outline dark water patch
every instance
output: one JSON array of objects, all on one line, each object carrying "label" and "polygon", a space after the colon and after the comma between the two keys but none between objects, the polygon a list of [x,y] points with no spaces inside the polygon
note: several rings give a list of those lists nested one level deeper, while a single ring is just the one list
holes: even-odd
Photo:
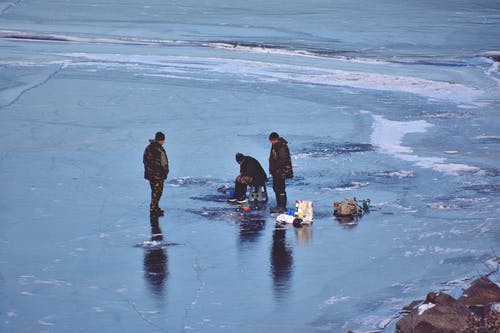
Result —
[{"label": "dark water patch", "polygon": [[348,142],[340,144],[338,143],[320,143],[316,142],[309,145],[309,148],[305,148],[301,149],[298,153],[305,156],[310,157],[327,157],[339,155],[344,154],[348,154],[365,152],[374,151],[375,149],[373,145],[366,143],[352,143]]},{"label": "dark water patch", "polygon": [[[154,39],[132,38],[112,38],[104,36],[100,37],[83,37],[68,35],[56,35],[44,33],[17,31],[5,31],[0,33],[0,38],[4,39],[38,41],[49,41],[79,43],[89,43],[131,45],[168,46],[192,46],[212,48],[219,48],[242,51],[251,51],[286,54],[293,56],[313,56],[329,58],[336,57],[340,57],[348,59],[356,59],[358,56],[358,52],[350,50],[334,49],[330,47],[317,47],[304,43],[298,43],[288,44],[282,43],[278,44],[267,42],[237,41],[231,40],[214,40],[210,41],[202,40],[176,40]],[[329,39],[327,45],[331,45],[340,41],[333,39]]]},{"label": "dark water patch", "polygon": [[463,255],[465,256],[460,256],[456,257],[443,259],[443,264],[457,265],[461,265],[465,264],[474,263],[481,261],[482,261],[478,256],[468,255]]},{"label": "dark water patch", "polygon": [[490,135],[492,136],[483,135],[485,136],[479,136],[475,137],[475,141],[478,143],[485,144],[500,144],[500,136],[496,136]]},{"label": "dark water patch", "polygon": [[122,45],[146,45],[153,46],[158,45],[162,46],[195,45],[200,44],[195,42],[187,41],[159,40],[128,38],[92,37],[85,37],[66,35],[56,35],[32,32],[14,31],[5,31],[0,33],[0,39],[32,41],[60,42],[65,43],[80,43]]},{"label": "dark water patch", "polygon": [[418,59],[412,58],[414,59],[396,60],[388,60],[389,62],[394,63],[408,65],[421,65],[428,66],[451,67],[466,67],[471,65],[468,62],[459,60],[453,61],[448,60],[450,59],[438,59],[434,58]]},{"label": "dark water patch", "polygon": [[500,176],[500,169],[492,168],[484,168],[483,167],[482,172],[484,172],[484,175],[490,177],[496,177]]},{"label": "dark water patch", "polygon": [[247,222],[265,219],[265,214],[267,213],[266,206],[264,205],[257,206],[251,205],[250,210],[247,212],[243,210],[243,205],[228,205],[224,207],[204,207],[197,209],[188,209],[185,211],[201,216],[210,220],[215,220],[222,221],[220,220],[233,221],[240,221]]},{"label": "dark water patch", "polygon": [[500,193],[500,185],[496,184],[485,183],[483,184],[477,184],[461,187],[465,190],[473,191],[478,193],[487,195],[492,194],[496,194]]},{"label": "dark water patch", "polygon": [[359,189],[365,187],[369,186],[370,182],[354,181],[345,181],[347,182],[343,182],[336,184],[330,185],[326,184],[320,188],[323,190],[331,190],[341,192],[347,192]]},{"label": "dark water patch", "polygon": [[240,242],[248,242],[252,243],[257,241],[260,237],[265,227],[265,219],[261,218],[263,217],[254,215],[253,217],[243,216],[247,218],[242,219],[239,224],[239,236]]},{"label": "dark water patch", "polygon": [[186,211],[212,220],[216,220],[231,219],[237,218],[239,214],[234,208],[228,207],[204,207],[197,209],[187,209]]},{"label": "dark water patch", "polygon": [[190,197],[190,199],[194,200],[212,202],[227,202],[228,198],[228,195],[221,194],[219,195],[212,195],[208,194],[210,195],[198,196],[194,197]]},{"label": "dark water patch", "polygon": [[229,192],[234,191],[234,187],[229,187],[225,185],[220,185],[222,186],[217,187],[217,192],[222,193],[231,193]]},{"label": "dark water patch", "polygon": [[[312,56],[328,58],[338,58],[347,60],[366,59],[373,61],[378,61],[408,65],[451,67],[465,67],[470,65],[467,61],[458,59],[453,60],[429,56],[413,57],[398,56],[394,55],[389,57],[385,55],[380,55],[375,52],[369,53],[365,50],[361,51],[349,49],[332,48],[331,45],[340,46],[343,41],[329,38],[325,46],[315,46],[310,44],[293,42],[293,44],[279,43],[243,41],[227,40],[198,41],[192,42],[206,47],[232,49],[244,51],[245,50],[263,52],[273,52],[283,54],[302,56]],[[315,39],[317,42],[317,35]]]},{"label": "dark water patch", "polygon": [[220,40],[216,40],[214,41],[210,41],[206,42],[205,46],[219,46],[224,47],[222,46],[237,48],[237,47],[250,48],[275,50],[280,49],[285,50],[290,49],[290,48],[280,45],[275,45],[267,43],[248,42],[240,41],[230,41]]},{"label": "dark water patch", "polygon": [[73,41],[69,38],[68,38],[61,36],[37,34],[6,34],[1,36],[1,38],[6,39],[28,40],[39,41],[51,41],[68,42]]},{"label": "dark water patch", "polygon": [[[338,49],[318,47],[314,47],[310,45],[294,43],[293,45],[267,43],[243,41],[219,40],[215,40],[213,41],[203,42],[202,45],[207,47],[222,48],[240,50],[246,50],[263,52],[270,51],[270,52],[275,51],[285,54],[294,55],[326,57],[337,57],[341,56],[345,58],[353,54],[353,51],[342,50]],[[332,42],[340,42],[337,40],[330,40],[330,46]]]}]

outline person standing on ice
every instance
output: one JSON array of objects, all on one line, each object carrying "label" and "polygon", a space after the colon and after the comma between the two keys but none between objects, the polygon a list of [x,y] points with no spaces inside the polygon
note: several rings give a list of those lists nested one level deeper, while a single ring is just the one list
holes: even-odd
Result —
[{"label": "person standing on ice", "polygon": [[264,170],[259,162],[254,158],[250,156],[246,156],[238,152],[235,157],[236,161],[240,166],[240,173],[237,177],[235,181],[235,187],[234,196],[228,200],[231,202],[245,203],[246,199],[247,185],[254,186],[264,186],[267,180],[267,176]]},{"label": "person standing on ice", "polygon": [[146,148],[143,157],[144,168],[145,166],[144,178],[149,181],[151,189],[151,195],[150,212],[151,216],[164,216],[164,211],[159,206],[159,202],[163,193],[164,182],[168,176],[169,168],[168,158],[165,150],[163,147],[165,140],[165,135],[161,132],[157,132],[154,140],[149,140],[150,144]]},{"label": "person standing on ice", "polygon": [[276,207],[271,208],[271,213],[282,213],[286,212],[287,196],[285,188],[285,180],[294,177],[290,154],[287,141],[281,137],[276,132],[272,132],[269,136],[269,140],[272,145],[269,158],[269,171],[273,178],[273,188],[276,198]]}]

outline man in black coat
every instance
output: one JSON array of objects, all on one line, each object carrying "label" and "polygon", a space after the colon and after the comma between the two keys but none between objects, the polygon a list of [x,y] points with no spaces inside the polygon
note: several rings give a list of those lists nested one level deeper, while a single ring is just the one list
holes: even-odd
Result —
[{"label": "man in black coat", "polygon": [[159,204],[163,191],[164,184],[169,172],[169,167],[168,158],[165,150],[163,147],[165,140],[165,135],[161,132],[157,132],[154,140],[149,140],[150,144],[146,148],[143,157],[144,168],[145,166],[144,178],[149,181],[151,189],[151,195],[150,212],[151,216],[164,216],[164,211],[160,209]]},{"label": "man in black coat", "polygon": [[286,212],[287,195],[285,189],[285,180],[294,177],[290,152],[288,146],[288,142],[283,138],[279,136],[277,132],[272,132],[269,137],[270,142],[272,145],[269,158],[269,171],[273,178],[273,188],[276,198],[276,207],[271,208],[271,212],[276,213],[282,213]]},{"label": "man in black coat", "polygon": [[232,202],[244,203],[246,200],[247,185],[254,186],[261,186],[266,184],[267,178],[266,173],[259,162],[254,158],[250,156],[246,156],[240,153],[237,153],[235,159],[236,157],[236,161],[240,166],[240,173],[237,177],[235,183],[235,189],[234,196],[228,200]]}]

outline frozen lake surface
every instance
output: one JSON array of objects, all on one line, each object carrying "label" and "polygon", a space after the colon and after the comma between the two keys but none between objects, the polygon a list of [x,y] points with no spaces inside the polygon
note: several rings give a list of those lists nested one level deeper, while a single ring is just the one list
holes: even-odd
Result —
[{"label": "frozen lake surface", "polygon": [[[0,303],[0,332],[289,332],[393,332],[401,308],[438,289],[457,296],[472,279],[497,269],[490,279],[500,282],[498,271],[500,243],[500,70],[500,2],[483,0],[406,2],[391,0],[375,3],[367,0],[261,1],[105,1],[0,1]],[[280,227],[267,210],[275,202],[270,184],[271,201],[266,208],[245,213],[236,210],[216,188],[231,185],[239,169],[233,158],[237,151],[257,158],[267,170],[268,134],[275,130],[289,141],[296,177],[287,184],[289,208],[300,198],[314,201],[314,225],[302,228]],[[171,170],[161,203],[167,214],[159,220],[165,236],[165,245],[147,249],[136,245],[149,240],[149,185],[143,178],[142,152],[158,130],[164,131]],[[332,216],[333,202],[346,197],[371,198],[372,210],[356,222],[345,223]]]}]

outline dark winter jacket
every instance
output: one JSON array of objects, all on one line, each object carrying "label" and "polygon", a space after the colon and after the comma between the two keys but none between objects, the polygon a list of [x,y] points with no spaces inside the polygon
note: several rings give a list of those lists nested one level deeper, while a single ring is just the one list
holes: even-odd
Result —
[{"label": "dark winter jacket", "polygon": [[277,143],[272,145],[269,158],[269,171],[273,177],[284,179],[290,178],[294,177],[290,153],[288,147],[288,142],[283,138],[279,138]]},{"label": "dark winter jacket", "polygon": [[251,177],[252,179],[250,185],[257,186],[264,185],[267,180],[267,175],[259,162],[254,158],[250,156],[245,156],[240,166],[240,176],[245,177]]},{"label": "dark winter jacket", "polygon": [[145,166],[144,178],[151,181],[159,181],[164,180],[168,177],[169,169],[168,158],[165,150],[161,144],[154,140],[150,140],[150,144],[146,148],[144,152],[143,158],[144,168]]}]

